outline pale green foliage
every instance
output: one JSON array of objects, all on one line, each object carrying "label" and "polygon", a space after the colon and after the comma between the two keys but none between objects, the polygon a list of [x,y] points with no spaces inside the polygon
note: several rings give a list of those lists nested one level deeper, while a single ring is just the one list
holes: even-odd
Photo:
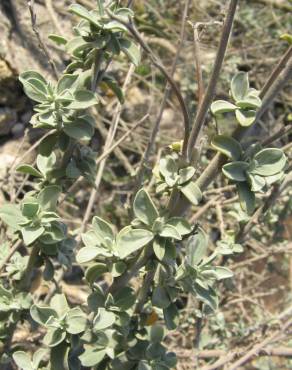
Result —
[{"label": "pale green foliage", "polygon": [[283,178],[285,169],[287,162],[287,158],[282,150],[275,148],[268,148],[262,149],[259,145],[253,146],[253,145],[244,152],[239,142],[232,138],[222,135],[218,135],[213,138],[212,143],[213,148],[230,158],[232,162],[225,164],[222,169],[223,172],[226,177],[237,184],[238,192],[241,206],[248,214],[252,214],[255,208],[255,192],[267,191],[272,184],[279,181]]},{"label": "pale green foliage", "polygon": [[[97,216],[93,217],[90,229],[81,236],[82,246],[76,254],[76,262],[86,268],[84,274],[88,295],[85,304],[70,307],[64,294],[55,294],[47,305],[35,303],[22,285],[34,267],[42,267],[43,277],[47,280],[54,279],[55,263],[69,269],[74,261],[76,243],[58,214],[58,202],[80,175],[94,185],[96,169],[95,154],[88,144],[94,133],[95,121],[88,108],[98,107],[100,87],[106,85],[122,103],[124,96],[115,77],[105,71],[111,61],[125,55],[133,65],[139,65],[140,53],[138,46],[130,39],[127,27],[111,17],[111,13],[125,22],[134,16],[132,10],[119,7],[119,2],[98,0],[96,10],[88,10],[80,4],[73,4],[69,10],[79,21],[74,30],[73,38],[68,40],[61,36],[51,35],[49,39],[64,47],[72,61],[56,83],[49,82],[38,72],[28,71],[20,75],[20,80],[28,97],[36,103],[31,124],[48,130],[50,134],[41,142],[35,166],[20,164],[16,171],[34,178],[34,190],[26,194],[19,204],[6,204],[0,208],[0,216],[14,240],[21,239],[30,250],[30,256],[23,257],[17,252],[5,267],[6,285],[0,285],[0,340],[12,335],[14,326],[21,320],[29,320],[46,332],[42,342],[46,347],[35,352],[32,357],[22,351],[15,351],[12,357],[19,368],[25,370],[51,369],[56,370],[80,370],[82,365],[99,370],[166,370],[176,367],[176,357],[163,343],[168,330],[177,329],[180,319],[177,302],[181,294],[191,294],[202,303],[202,315],[216,311],[218,307],[218,282],[233,277],[228,267],[216,266],[217,258],[243,252],[234,235],[224,235],[210,254],[208,237],[201,227],[189,223],[185,217],[174,217],[170,206],[163,206],[162,198],[168,198],[170,205],[174,195],[190,202],[192,206],[198,206],[204,196],[198,185],[196,165],[188,163],[181,152],[182,143],[174,143],[153,171],[157,179],[156,195],[151,195],[142,187],[133,198],[132,217],[120,229]],[[264,191],[283,177],[287,159],[280,149],[251,146],[245,152],[240,143],[228,136],[218,135],[212,139],[212,147],[231,160],[221,168],[225,176],[237,185],[240,201],[244,210],[251,214],[255,207],[255,192]],[[233,102],[215,101],[210,108],[215,116],[232,112],[241,126],[249,126],[255,121],[257,109],[262,105],[257,91],[250,88],[247,73],[239,72],[231,81],[231,95]],[[145,297],[128,282],[138,272],[143,279],[152,278]],[[154,312],[162,325],[154,325],[149,320],[149,312]],[[113,283],[109,288],[100,283],[105,273]],[[4,261],[10,249],[4,244],[0,256],[0,261]],[[240,215],[242,221],[247,219]]]},{"label": "pale green foliage", "polygon": [[256,111],[261,105],[261,100],[259,97],[259,92],[249,86],[248,74],[244,72],[238,72],[233,78],[231,82],[231,96],[235,104],[223,100],[219,100],[212,103],[211,108],[212,114],[216,116],[221,114],[233,112],[239,124],[244,127],[247,127],[254,123],[256,116]]}]

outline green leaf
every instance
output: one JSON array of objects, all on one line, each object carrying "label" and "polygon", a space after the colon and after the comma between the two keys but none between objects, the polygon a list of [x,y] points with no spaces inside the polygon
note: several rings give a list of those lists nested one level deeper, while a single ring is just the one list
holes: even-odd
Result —
[{"label": "green leaf", "polygon": [[0,219],[10,227],[13,229],[18,230],[19,228],[19,223],[21,223],[25,221],[25,219],[22,215],[21,211],[17,205],[11,204],[4,204],[4,205],[0,207]]},{"label": "green leaf", "polygon": [[189,234],[192,230],[192,228],[190,224],[184,218],[180,217],[171,217],[167,222],[167,224],[173,226],[177,230],[180,235],[185,235]]},{"label": "green leaf", "polygon": [[165,255],[166,251],[165,249],[166,245],[166,240],[167,239],[163,238],[156,237],[153,242],[153,250],[155,254],[158,259],[158,260],[162,261]]},{"label": "green leaf", "polygon": [[27,202],[23,203],[22,204],[21,209],[22,207],[22,212],[23,216],[24,216],[31,219],[32,218],[38,213],[39,209],[39,204],[37,203],[31,203]]},{"label": "green leaf", "polygon": [[266,182],[264,178],[260,176],[256,175],[255,175],[248,173],[248,182],[249,182],[251,186],[251,189],[253,192],[257,192],[263,189],[263,188],[266,184]]},{"label": "green leaf", "polygon": [[39,367],[40,362],[43,360],[47,353],[47,349],[43,348],[39,348],[33,355],[33,360],[32,358],[33,365],[35,370],[37,370]]},{"label": "green leaf", "polygon": [[215,273],[216,279],[220,281],[221,280],[233,277],[233,275],[232,271],[225,267],[217,266],[213,266],[215,267],[212,267],[213,272]]},{"label": "green leaf", "polygon": [[76,84],[77,78],[78,80],[78,75],[67,74],[63,74],[61,78],[59,80],[57,84],[57,93],[60,94],[63,92],[63,91],[72,89]]},{"label": "green leaf", "polygon": [[51,300],[50,302],[50,306],[56,311],[59,317],[63,316],[68,310],[69,312],[69,306],[65,295],[63,294],[55,294]]},{"label": "green leaf", "polygon": [[35,304],[31,307],[30,312],[30,314],[33,320],[37,322],[38,324],[43,325],[45,326],[50,317],[54,317],[57,318],[57,312],[53,309],[49,307],[45,306],[38,306]]},{"label": "green leaf", "polygon": [[50,185],[41,190],[37,197],[37,199],[43,211],[44,210],[55,210],[59,196],[61,192],[61,188],[59,186],[55,185]]},{"label": "green leaf", "polygon": [[69,109],[78,110],[82,109],[86,109],[94,105],[98,104],[98,100],[96,95],[92,92],[88,90],[78,90],[73,94],[74,98],[74,101],[67,106]]},{"label": "green leaf", "polygon": [[231,137],[226,136],[222,135],[216,135],[212,140],[211,144],[213,148],[230,158],[234,161],[236,161],[240,159],[242,155],[242,148],[239,142]]},{"label": "green leaf", "polygon": [[89,43],[82,38],[84,37],[78,36],[77,36],[67,42],[66,47],[67,52],[77,58],[78,58],[80,53],[81,53],[85,50],[90,48],[91,47],[91,43]]},{"label": "green leaf", "polygon": [[45,102],[47,99],[47,88],[46,86],[47,84],[45,80],[42,75],[41,76],[38,72],[32,71],[26,71],[19,76],[19,79],[23,85],[26,95],[31,99],[39,103]]},{"label": "green leaf", "polygon": [[252,215],[255,209],[255,194],[250,190],[249,185],[245,182],[241,183],[238,183],[237,186],[241,208],[249,215]]},{"label": "green leaf", "polygon": [[53,151],[58,139],[58,135],[56,134],[52,134],[50,135],[44,139],[42,141],[39,146],[39,154],[43,156],[50,156],[52,152]]},{"label": "green leaf", "polygon": [[244,109],[256,109],[260,107],[262,103],[260,98],[254,95],[250,95],[241,100],[237,101],[236,104],[239,108]]},{"label": "green leaf", "polygon": [[283,151],[279,149],[275,148],[266,148],[257,153],[254,157],[256,164],[255,168],[251,171],[253,174],[257,174],[263,176],[270,176],[278,174],[276,173],[282,172],[286,165],[287,159]]},{"label": "green leaf", "polygon": [[172,156],[165,156],[167,157],[161,159],[159,163],[159,168],[160,172],[165,179],[166,183],[170,187],[174,186],[178,178],[178,166],[175,160]]},{"label": "green leaf", "polygon": [[186,249],[186,261],[188,265],[194,268],[195,267],[200,263],[205,256],[207,252],[208,244],[208,238],[206,234],[203,230],[204,229],[199,228],[196,234],[191,236],[188,240],[187,242]]},{"label": "green leaf", "polygon": [[62,342],[57,346],[53,348],[51,348],[50,353],[50,365],[51,369],[58,370],[67,370],[69,369],[68,358],[70,347],[66,342]]},{"label": "green leaf", "polygon": [[147,191],[143,189],[139,190],[135,197],[133,205],[133,210],[136,217],[142,222],[147,225],[151,226],[157,218],[159,214],[156,208]]},{"label": "green leaf", "polygon": [[120,46],[122,51],[126,54],[132,63],[136,66],[140,65],[139,64],[141,59],[141,55],[140,50],[136,44],[132,41],[128,39],[120,38],[119,41]]},{"label": "green leaf", "polygon": [[54,152],[53,152],[48,156],[44,156],[40,154],[37,157],[37,167],[44,177],[47,177],[48,173],[54,169],[56,162],[56,156]]},{"label": "green leaf", "polygon": [[163,313],[165,322],[167,329],[172,330],[176,329],[179,323],[179,312],[175,304],[173,303],[166,307],[168,308],[163,309]]},{"label": "green leaf", "polygon": [[150,327],[150,341],[154,343],[159,343],[163,341],[165,335],[165,331],[163,326],[159,325],[154,325]]},{"label": "green leaf", "polygon": [[88,247],[81,248],[78,252],[76,256],[76,261],[80,264],[87,263],[92,261],[97,257],[99,256],[101,252],[101,248],[88,246]]},{"label": "green leaf", "polygon": [[231,82],[231,93],[234,100],[237,101],[244,99],[244,98],[248,93],[249,89],[249,85],[248,74],[245,72],[238,72],[233,78]]},{"label": "green leaf", "polygon": [[191,180],[194,175],[196,170],[195,169],[195,168],[190,166],[179,170],[179,172],[178,177],[179,175],[178,184],[181,185],[182,185]]},{"label": "green leaf", "polygon": [[187,183],[187,184],[180,187],[180,190],[187,199],[194,205],[198,205],[202,199],[202,193],[200,189],[196,184],[194,181]]},{"label": "green leaf", "polygon": [[86,316],[82,310],[78,307],[76,307],[68,311],[66,318],[67,328],[66,326],[66,331],[71,334],[75,335],[85,331],[87,326],[87,320]]},{"label": "green leaf", "polygon": [[166,288],[162,286],[158,286],[154,288],[152,295],[152,302],[153,306],[155,306],[164,309],[168,307],[171,303],[171,301]]},{"label": "green leaf", "polygon": [[218,100],[212,103],[210,108],[213,115],[216,115],[229,112],[233,112],[238,108],[233,104],[223,100]]},{"label": "green leaf", "polygon": [[45,232],[45,228],[41,226],[37,225],[35,226],[27,225],[29,226],[22,227],[21,230],[22,235],[25,245],[28,246],[32,244],[34,242]]},{"label": "green leaf", "polygon": [[93,322],[93,326],[94,330],[99,331],[103,330],[110,327],[114,324],[116,319],[115,314],[109,311],[107,311],[103,308],[99,308],[98,311],[97,315],[95,317]]},{"label": "green leaf", "polygon": [[280,39],[285,41],[289,43],[291,46],[292,44],[292,35],[287,33],[283,34],[280,36]]},{"label": "green leaf", "polygon": [[30,79],[34,79],[38,80],[44,84],[45,86],[47,83],[45,79],[41,74],[36,71],[30,70],[29,70],[20,74],[19,79],[26,81]]},{"label": "green leaf", "polygon": [[91,266],[86,270],[85,274],[85,278],[89,285],[91,285],[103,274],[109,271],[106,265],[102,263],[95,263],[95,264]]},{"label": "green leaf", "polygon": [[119,100],[120,103],[123,104],[125,99],[124,100],[124,95],[122,90],[118,84],[118,82],[113,78],[107,75],[103,77],[103,82],[112,90]]},{"label": "green leaf", "polygon": [[119,261],[115,263],[114,262],[110,270],[110,274],[111,273],[113,277],[117,277],[121,275],[126,271],[127,267],[127,266],[123,261]]},{"label": "green leaf", "polygon": [[49,281],[53,280],[54,276],[54,266],[50,259],[46,259],[45,262],[45,267],[43,271],[43,277],[45,281]]},{"label": "green leaf", "polygon": [[102,349],[102,350],[92,347],[94,348],[86,348],[85,350],[79,357],[80,360],[82,365],[86,367],[90,367],[98,365],[104,358],[106,355],[106,350]]},{"label": "green leaf", "polygon": [[239,109],[237,109],[235,113],[236,114],[236,118],[240,125],[244,127],[248,127],[252,125],[255,122],[256,118],[256,112],[252,110],[248,111],[244,111]]},{"label": "green leaf", "polygon": [[222,169],[223,174],[230,179],[237,182],[242,182],[246,181],[247,177],[246,172],[247,171],[249,166],[248,163],[240,161],[236,161],[224,165]]},{"label": "green leaf", "polygon": [[180,234],[175,227],[169,224],[165,224],[162,229],[159,233],[160,238],[161,237],[168,238],[172,238],[176,240],[181,240],[182,238]]},{"label": "green leaf", "polygon": [[65,340],[66,336],[66,332],[59,328],[49,328],[47,332],[47,333],[43,339],[43,343],[48,346],[50,347],[54,347],[58,345]]},{"label": "green leaf", "polygon": [[77,140],[90,140],[94,133],[94,128],[86,119],[82,118],[77,118],[76,120],[71,122],[65,123],[63,128],[65,133],[70,137],[71,137]]},{"label": "green leaf", "polygon": [[93,219],[92,223],[93,229],[101,239],[101,240],[104,239],[108,238],[109,239],[112,241],[114,240],[114,234],[111,225],[107,222],[100,218],[96,216]]},{"label": "green leaf", "polygon": [[125,287],[121,289],[116,293],[114,295],[114,303],[121,311],[125,311],[132,307],[135,303],[136,299],[135,291],[131,288],[129,287]]},{"label": "green leaf", "polygon": [[12,356],[16,364],[20,369],[27,370],[35,370],[32,363],[30,358],[27,353],[26,353],[22,351],[16,351],[18,352],[14,352]]},{"label": "green leaf", "polygon": [[117,237],[117,249],[119,256],[123,259],[140,249],[146,245],[152,240],[153,240],[154,236],[152,232],[144,229],[133,229],[130,227],[126,227],[120,231]]},{"label": "green leaf", "polygon": [[73,4],[69,7],[69,11],[84,19],[88,21],[95,26],[100,29],[102,27],[101,23],[99,23],[96,15],[89,12],[86,8],[81,5],[77,4]]},{"label": "green leaf", "polygon": [[50,34],[48,37],[48,38],[59,46],[66,45],[67,41],[67,39],[59,35],[54,34]]},{"label": "green leaf", "polygon": [[33,167],[29,165],[24,165],[26,164],[17,166],[16,171],[26,174],[31,175],[37,177],[43,177],[43,175]]}]

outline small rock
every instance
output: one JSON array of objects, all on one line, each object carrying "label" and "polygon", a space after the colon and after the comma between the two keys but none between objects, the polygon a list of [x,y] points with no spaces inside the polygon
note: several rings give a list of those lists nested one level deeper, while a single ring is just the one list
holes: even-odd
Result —
[{"label": "small rock", "polygon": [[32,116],[32,112],[30,111],[26,111],[28,112],[23,113],[20,118],[21,122],[26,123],[24,124],[28,124]]},{"label": "small rock", "polygon": [[4,136],[10,133],[11,130],[13,126],[16,122],[16,112],[13,110],[9,108],[0,108],[0,136]]},{"label": "small rock", "polygon": [[12,127],[11,131],[14,137],[17,138],[21,137],[23,135],[25,128],[25,126],[23,125],[24,124],[19,122],[17,123]]}]

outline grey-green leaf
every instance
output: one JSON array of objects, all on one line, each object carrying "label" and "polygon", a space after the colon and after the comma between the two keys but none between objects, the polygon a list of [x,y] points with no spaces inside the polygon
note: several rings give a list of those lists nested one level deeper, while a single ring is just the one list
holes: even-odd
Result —
[{"label": "grey-green leaf", "polygon": [[235,161],[239,160],[241,158],[242,154],[242,148],[239,142],[231,137],[223,135],[216,135],[212,140],[211,144],[213,148]]},{"label": "grey-green leaf", "polygon": [[245,72],[238,72],[233,78],[231,82],[231,92],[232,96],[235,101],[242,100],[248,93],[249,89],[249,85],[248,74]]},{"label": "grey-green leaf", "polygon": [[180,190],[189,201],[194,205],[198,205],[202,199],[202,193],[200,189],[196,184],[196,183],[192,181],[180,187]]},{"label": "grey-green leaf", "polygon": [[236,114],[236,118],[239,124],[244,127],[248,127],[252,125],[255,122],[256,118],[256,112],[252,110],[246,111],[238,109],[237,109],[235,113]]},{"label": "grey-green leaf", "polygon": [[156,208],[147,191],[143,189],[139,190],[135,197],[133,207],[134,213],[137,218],[142,222],[147,225],[151,226],[157,218],[159,214]]},{"label": "grey-green leaf", "polygon": [[13,353],[12,357],[18,367],[23,370],[35,370],[32,363],[30,358],[27,353],[26,353],[22,351],[17,351]]},{"label": "grey-green leaf", "polygon": [[238,108],[233,104],[223,100],[217,100],[212,103],[210,108],[213,115],[216,115],[224,113],[233,112]]},{"label": "grey-green leaf", "polygon": [[255,194],[250,190],[249,185],[245,182],[241,182],[243,183],[238,183],[237,186],[239,196],[240,204],[243,210],[249,215],[253,214],[253,213],[255,209]]},{"label": "grey-green leaf", "polygon": [[252,173],[257,174],[263,176],[268,176],[275,175],[280,172],[285,168],[287,162],[287,158],[282,150],[275,148],[266,148],[257,153],[254,157],[255,162],[256,160],[256,165],[254,170],[252,170]]},{"label": "grey-green leaf", "polygon": [[249,166],[246,162],[239,161],[235,161],[227,164],[223,166],[222,171],[226,177],[227,177],[232,180],[237,182],[241,182],[246,181],[247,177],[246,172]]},{"label": "grey-green leaf", "polygon": [[117,249],[119,256],[123,259],[140,249],[149,243],[154,237],[153,232],[143,229],[133,229],[130,227],[126,227],[121,230],[117,237]]},{"label": "grey-green leaf", "polygon": [[24,165],[26,164],[17,166],[16,171],[26,174],[31,175],[37,177],[43,177],[43,175],[33,167],[29,165]]}]

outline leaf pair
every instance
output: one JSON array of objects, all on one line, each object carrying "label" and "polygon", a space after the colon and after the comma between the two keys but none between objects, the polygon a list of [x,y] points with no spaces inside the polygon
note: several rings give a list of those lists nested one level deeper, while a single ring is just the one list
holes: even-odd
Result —
[{"label": "leaf pair", "polygon": [[178,162],[179,164],[179,157],[177,154],[173,154],[161,159],[159,163],[159,170],[160,176],[157,188],[157,192],[161,192],[166,191],[170,189],[177,188],[193,205],[198,205],[202,198],[202,194],[200,189],[192,179],[195,173],[195,168],[191,166],[184,167],[180,168]]},{"label": "leaf pair", "polygon": [[85,331],[87,327],[87,320],[86,316],[81,309],[77,307],[70,309],[64,294],[58,294],[53,297],[49,306],[39,306],[35,304],[31,307],[30,312],[32,318],[39,324],[46,327],[48,330],[46,335],[44,338],[44,343],[50,347],[54,347],[63,342],[68,334],[79,334]]},{"label": "leaf pair", "polygon": [[244,127],[248,127],[254,123],[256,118],[256,111],[261,105],[261,99],[259,98],[259,94],[257,90],[250,88],[248,78],[248,74],[244,72],[238,72],[233,78],[231,82],[231,95],[236,104],[233,104],[227,101],[221,100],[216,101],[212,103],[211,107],[211,111],[214,116],[217,116],[226,113],[234,112],[237,120],[240,125]]}]

